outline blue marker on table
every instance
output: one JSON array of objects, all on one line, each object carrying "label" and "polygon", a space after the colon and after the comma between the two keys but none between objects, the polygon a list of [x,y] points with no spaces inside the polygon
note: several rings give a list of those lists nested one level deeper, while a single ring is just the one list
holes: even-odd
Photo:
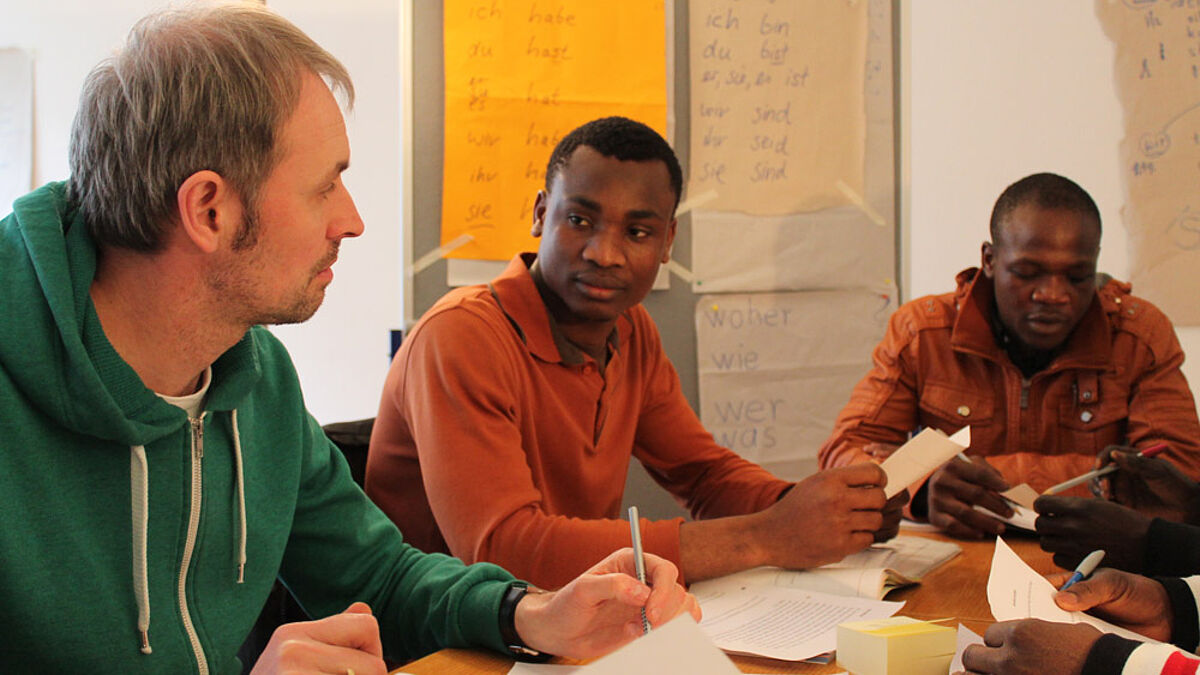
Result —
[{"label": "blue marker on table", "polygon": [[1059,590],[1066,590],[1077,582],[1089,576],[1099,566],[1105,555],[1105,550],[1096,550],[1086,556],[1076,568],[1074,572],[1065,583],[1061,586]]},{"label": "blue marker on table", "polygon": [[[645,567],[643,549],[640,533],[640,528],[638,510],[636,506],[630,506],[628,510],[635,567],[635,571],[638,581],[645,584]],[[650,625],[646,616],[644,606],[641,611],[641,616],[644,634],[650,633]]]}]

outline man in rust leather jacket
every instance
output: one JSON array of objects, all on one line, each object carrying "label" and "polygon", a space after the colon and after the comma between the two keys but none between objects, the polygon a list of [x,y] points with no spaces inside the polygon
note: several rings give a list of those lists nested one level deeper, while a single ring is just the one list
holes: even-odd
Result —
[{"label": "man in rust leather jacket", "polygon": [[[998,198],[990,222],[991,241],[982,244],[982,267],[959,272],[956,292],[906,302],[891,318],[885,338],[874,351],[872,370],[858,383],[819,454],[822,469],[881,459],[917,429],[930,426],[949,433],[970,424],[972,463],[954,459],[921,484],[912,486],[911,515],[928,520],[952,535],[973,538],[1003,531],[1003,523],[974,509],[975,504],[1007,517],[1012,511],[996,492],[1024,482],[1039,491],[1092,469],[1097,457],[1109,444],[1142,448],[1162,441],[1169,447],[1163,455],[1194,479],[1200,472],[1200,433],[1193,396],[1180,369],[1184,356],[1168,318],[1150,303],[1129,293],[1131,285],[1096,275],[1101,232],[1100,215],[1090,196],[1074,182],[1053,174],[1034,174],[1013,184]],[[1066,494],[1087,495],[1085,487]]]}]

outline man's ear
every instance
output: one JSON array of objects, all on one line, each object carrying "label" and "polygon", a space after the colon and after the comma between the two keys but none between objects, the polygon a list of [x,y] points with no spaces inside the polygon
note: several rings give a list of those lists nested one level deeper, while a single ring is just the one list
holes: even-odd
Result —
[{"label": "man's ear", "polygon": [[190,175],[180,186],[177,192],[178,215],[183,234],[202,252],[211,253],[219,249],[221,237],[236,231],[241,219],[242,206],[240,199],[224,178],[214,171],[203,170]]},{"label": "man's ear", "polygon": [[533,211],[533,222],[531,230],[531,235],[536,238],[541,236],[543,231],[545,214],[546,213],[548,197],[545,190],[539,190],[536,196]]},{"label": "man's ear", "polygon": [[677,219],[673,217],[670,222],[666,238],[665,246],[662,258],[659,264],[665,264],[669,261],[673,243],[676,234],[677,226]]},{"label": "man's ear", "polygon": [[984,241],[981,247],[981,268],[986,277],[990,279],[994,276],[995,253],[994,246],[991,242]]}]

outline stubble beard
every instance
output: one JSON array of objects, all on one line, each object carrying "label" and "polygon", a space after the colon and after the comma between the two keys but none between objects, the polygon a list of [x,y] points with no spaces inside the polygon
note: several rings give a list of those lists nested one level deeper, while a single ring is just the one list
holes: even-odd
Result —
[{"label": "stubble beard", "polygon": [[301,323],[312,317],[323,302],[325,295],[325,286],[315,286],[315,277],[324,270],[332,265],[338,254],[339,242],[334,242],[325,256],[310,268],[304,279],[304,285],[282,301],[281,306],[265,306],[264,301],[258,294],[260,284],[254,276],[254,271],[263,267],[263,259],[256,234],[251,244],[234,250],[228,264],[210,273],[205,281],[224,320],[249,327],[256,325],[280,325]]}]

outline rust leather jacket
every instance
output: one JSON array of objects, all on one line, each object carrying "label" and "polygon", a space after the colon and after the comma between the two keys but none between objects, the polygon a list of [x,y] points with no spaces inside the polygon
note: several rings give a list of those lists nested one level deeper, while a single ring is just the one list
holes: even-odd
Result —
[{"label": "rust leather jacket", "polygon": [[[1103,284],[1062,350],[1046,368],[1026,379],[998,344],[990,325],[994,305],[992,281],[972,267],[958,274],[956,292],[925,297],[906,303],[891,316],[885,337],[873,352],[874,367],[857,385],[818,456],[822,469],[884,458],[863,451],[868,443],[899,445],[915,430],[928,426],[951,433],[968,424],[971,428],[970,456],[985,456],[1012,486],[1024,482],[1039,491],[1091,469],[1099,452],[1111,443],[1141,447],[1161,441],[1170,447],[1163,455],[1194,479],[1200,477],[1200,431],[1193,396],[1180,369],[1184,356],[1169,319],[1151,303],[1130,294],[1130,284],[1109,280]],[[1064,494],[1086,495],[1086,487],[1080,486]]]}]

